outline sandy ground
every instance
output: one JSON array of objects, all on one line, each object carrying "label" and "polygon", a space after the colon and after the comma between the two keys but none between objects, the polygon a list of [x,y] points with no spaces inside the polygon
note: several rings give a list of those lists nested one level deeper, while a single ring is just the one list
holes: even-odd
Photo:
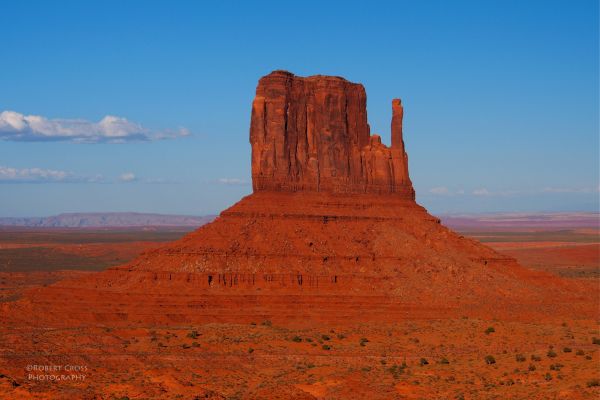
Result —
[{"label": "sandy ground", "polygon": [[[392,322],[363,323],[352,321],[289,324],[284,321],[257,319],[253,321],[200,324],[171,323],[167,326],[108,326],[104,324],[67,328],[0,328],[0,398],[45,399],[329,399],[597,399],[600,395],[600,340],[598,320],[588,316],[565,313],[527,320],[510,314],[500,319],[485,318],[485,314],[466,311],[460,316],[396,319]],[[504,242],[495,237],[488,244],[499,251],[517,258],[522,265],[576,280],[597,283],[599,244],[581,241],[581,236],[547,240],[547,231],[526,240],[503,235]],[[4,272],[0,274],[0,302],[5,304],[20,298],[24,292],[67,278],[90,274],[82,271],[48,271],[44,272]],[[65,249],[84,256],[101,243],[83,246],[72,244]],[[52,367],[54,371],[39,371],[39,366]]]}]

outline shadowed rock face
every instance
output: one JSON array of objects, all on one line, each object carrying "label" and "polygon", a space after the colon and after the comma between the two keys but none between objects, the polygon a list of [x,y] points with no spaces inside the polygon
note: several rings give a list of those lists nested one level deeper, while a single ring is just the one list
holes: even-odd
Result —
[{"label": "shadowed rock face", "polygon": [[250,142],[252,146],[252,174],[254,191],[310,191],[336,193],[364,193],[395,194],[414,200],[414,192],[408,173],[408,161],[402,137],[402,123],[403,111],[399,98],[392,101],[392,148],[385,146],[378,135],[371,135],[367,119],[365,87],[338,77],[324,76],[298,77],[286,71],[276,71],[260,79],[253,104],[250,134]]}]

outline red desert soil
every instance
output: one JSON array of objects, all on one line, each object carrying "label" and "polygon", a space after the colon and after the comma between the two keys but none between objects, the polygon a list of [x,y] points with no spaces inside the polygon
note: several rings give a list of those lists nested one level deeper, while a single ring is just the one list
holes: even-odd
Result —
[{"label": "red desert soil", "polygon": [[522,227],[514,230],[506,228],[492,232],[484,227],[480,227],[480,231],[467,230],[464,234],[479,240],[501,253],[515,258],[520,264],[533,269],[551,272],[564,277],[598,279],[600,275],[600,231],[596,229],[566,229],[554,230],[554,228],[543,229],[530,227],[526,229]]},{"label": "red desert soil", "polygon": [[192,229],[184,227],[141,227],[104,229],[90,228],[38,228],[0,227],[0,272],[49,271],[54,271],[62,269],[97,271],[103,270],[110,266],[120,265],[131,260],[144,251],[156,247],[161,243],[176,240]]},{"label": "red desert soil", "polygon": [[[253,193],[226,210],[213,222],[174,242],[146,252],[125,265],[27,290],[21,299],[0,304],[0,392],[5,398],[162,399],[478,399],[483,398],[544,399],[596,399],[600,393],[599,372],[598,296],[597,279],[571,279],[523,267],[514,259],[448,229],[415,202],[402,139],[402,109],[399,101],[393,101],[392,147],[385,146],[367,129],[364,87],[336,77],[301,78],[279,70],[261,79],[253,105],[251,128]],[[40,366],[53,366],[50,372],[35,370]]]}]

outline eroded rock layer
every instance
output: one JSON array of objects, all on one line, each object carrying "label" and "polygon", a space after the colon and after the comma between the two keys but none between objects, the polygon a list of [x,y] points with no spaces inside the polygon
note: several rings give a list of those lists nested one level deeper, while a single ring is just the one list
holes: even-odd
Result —
[{"label": "eroded rock layer", "polygon": [[402,105],[399,99],[393,100],[392,137],[392,148],[383,145],[379,135],[371,136],[367,118],[365,89],[362,85],[350,82],[340,77],[323,76],[299,77],[284,71],[276,71],[260,79],[253,104],[250,133],[250,142],[252,146],[252,175],[254,191],[309,191],[343,193],[366,193],[395,194],[414,199],[414,192],[408,173],[408,163],[402,136]]},{"label": "eroded rock layer", "polygon": [[129,264],[32,291],[22,301],[0,305],[0,318],[13,325],[70,326],[81,324],[174,325],[214,322],[248,322],[264,319],[287,323],[394,321],[403,318],[433,318],[464,313],[501,316],[518,309],[520,313],[572,307],[584,289],[553,276],[528,270],[484,245],[454,233],[414,201],[402,135],[402,107],[399,100],[392,101],[392,148],[382,145],[378,136],[370,136],[366,116],[364,87],[341,78],[318,76],[303,79],[286,72],[274,72],[260,80],[253,106],[251,136],[254,192],[223,212],[217,219],[179,240],[143,254]]},{"label": "eroded rock layer", "polygon": [[32,291],[24,301],[6,305],[4,310],[12,322],[46,326],[58,326],[106,324],[136,326],[196,324],[210,322],[249,322],[265,319],[288,324],[334,323],[384,321],[408,318],[436,318],[468,312],[472,315],[505,315],[502,310],[519,310],[520,316],[530,317],[529,310],[539,310],[549,306],[557,310],[556,299],[561,297],[568,305],[578,292],[572,284],[567,286],[556,277],[522,268],[516,262],[475,241],[460,236],[440,224],[438,220],[412,201],[395,196],[316,193],[260,192],[246,197],[224,212],[213,222],[177,241],[144,253],[129,264]]}]

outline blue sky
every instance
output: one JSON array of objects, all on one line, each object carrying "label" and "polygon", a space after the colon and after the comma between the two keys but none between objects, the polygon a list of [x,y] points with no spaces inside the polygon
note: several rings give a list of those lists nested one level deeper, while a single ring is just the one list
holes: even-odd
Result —
[{"label": "blue sky", "polygon": [[405,140],[418,201],[434,213],[463,212],[597,210],[599,174],[598,109],[598,1],[430,1],[379,2],[252,2],[132,1],[3,1],[0,34],[5,45],[0,60],[0,133],[0,216],[44,216],[62,212],[125,211],[196,214],[216,213],[251,191],[248,134],[251,102],[258,79],[274,69],[287,69],[298,75],[331,74],[366,85],[370,127],[388,142],[392,98],[402,97],[405,108]]}]

